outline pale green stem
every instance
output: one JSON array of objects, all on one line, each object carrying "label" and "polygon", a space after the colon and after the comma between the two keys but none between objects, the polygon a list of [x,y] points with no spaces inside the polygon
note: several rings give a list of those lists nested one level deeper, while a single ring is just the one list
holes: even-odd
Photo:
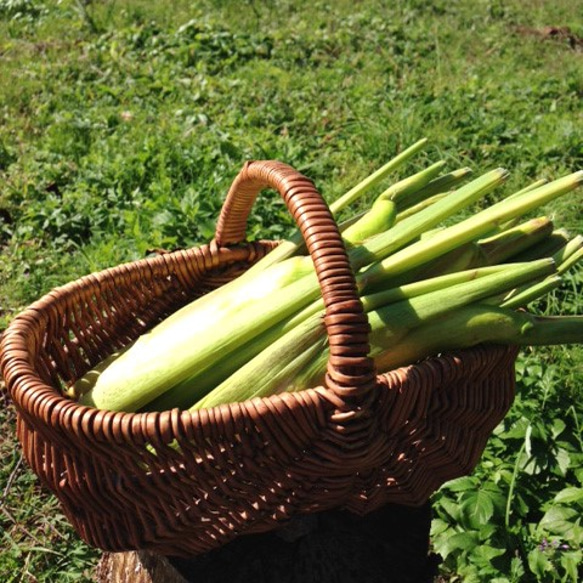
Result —
[{"label": "pale green stem", "polygon": [[404,210],[398,213],[396,217],[395,224],[400,222],[421,211],[446,197],[449,193],[443,192],[432,196],[420,202],[415,205]]},{"label": "pale green stem", "polygon": [[[434,227],[445,219],[474,202],[491,191],[505,180],[507,176],[507,172],[501,168],[488,173],[459,188],[431,206],[419,212],[396,224],[393,228],[370,239],[351,254],[351,263],[356,271],[385,257],[390,257],[426,231]],[[432,258],[428,256],[420,258],[419,265]]]},{"label": "pale green stem", "polygon": [[553,256],[554,261],[558,264],[558,273],[562,274],[569,270],[583,258],[583,235],[577,235],[572,239],[562,248],[556,252]]},{"label": "pale green stem", "polygon": [[566,246],[571,238],[565,229],[556,229],[551,235],[542,241],[528,249],[514,256],[512,260],[521,261],[528,261],[545,257],[553,256]]},{"label": "pale green stem", "polygon": [[551,220],[543,216],[525,222],[500,232],[495,235],[479,240],[477,243],[486,255],[488,264],[500,263],[537,244],[551,235],[553,231],[553,224]]},{"label": "pale green stem", "polygon": [[[290,384],[289,391],[310,386],[310,382],[316,382],[314,375],[324,374],[327,360],[327,351],[317,349],[315,359],[297,357],[306,350],[307,343],[320,341],[325,333],[320,314],[316,314],[306,320],[242,367],[194,407],[208,407],[223,403],[228,399],[244,400],[253,396],[266,396],[281,388],[281,378],[275,373],[283,368]],[[427,321],[449,311],[490,296],[555,270],[552,260],[541,260],[525,265],[513,265],[503,270],[494,270],[488,275],[406,300],[392,303],[369,313],[371,328],[370,340],[373,347],[398,343],[399,338],[421,322]],[[364,305],[375,306],[379,301],[380,295],[370,300],[364,300]]]},{"label": "pale green stem", "polygon": [[[301,279],[291,283],[295,271],[286,271],[286,261],[256,275],[259,279],[240,278],[187,307],[138,340],[135,347],[120,357],[100,375],[93,389],[82,396],[81,401],[85,404],[113,410],[137,410],[174,386],[209,369],[216,358],[222,358],[234,352],[242,345],[284,319],[297,312],[317,298],[321,292],[314,271],[307,268],[310,257],[295,257],[288,260],[301,271]],[[489,191],[503,179],[505,172],[495,171],[452,193],[431,208],[422,211],[389,231],[371,238],[362,246],[350,250],[350,257],[355,270],[407,243],[426,229]],[[165,329],[173,333],[159,334],[160,329]],[[271,273],[278,273],[278,278],[271,278]],[[203,310],[197,310],[196,303],[203,306]],[[123,390],[129,385],[132,390]],[[170,326],[175,321],[177,326]]]},{"label": "pale green stem", "polygon": [[[429,239],[416,242],[369,267],[363,274],[365,285],[374,283],[378,279],[385,279],[391,276],[395,276],[415,266],[426,262],[450,250],[480,237],[490,232],[498,225],[507,220],[526,213],[563,195],[578,187],[583,180],[583,171],[580,171],[533,190],[526,194],[509,201],[503,200],[465,220],[438,233]],[[429,209],[445,202],[441,201]],[[391,231],[398,228],[398,223]]]},{"label": "pale green stem", "polygon": [[[547,179],[539,179],[520,190],[510,195],[505,197],[505,200],[509,200],[517,198],[534,190],[548,183]],[[518,219],[514,218],[503,224],[499,226],[500,230],[504,230],[509,228],[515,225]]]},{"label": "pale green stem", "polygon": [[583,259],[583,237],[577,236],[552,257],[557,266],[557,274],[549,276],[542,281],[531,285],[520,286],[510,294],[500,303],[501,307],[515,309],[523,307],[536,300],[544,296],[561,285],[562,281],[561,275],[570,269],[576,264]]},{"label": "pale green stem", "polygon": [[384,372],[418,361],[423,358],[456,349],[468,348],[484,343],[526,346],[583,343],[583,316],[539,317],[523,312],[485,305],[471,305],[460,308],[439,319],[420,326],[401,339],[398,346],[389,348],[375,356],[375,363],[379,372]]},{"label": "pale green stem", "polygon": [[400,214],[428,199],[432,198],[436,195],[445,193],[453,189],[454,186],[457,186],[469,176],[473,172],[468,168],[462,168],[435,178],[423,187],[408,193],[402,193],[396,201],[398,206],[398,212]]},{"label": "pale green stem", "polygon": [[389,174],[393,172],[424,148],[428,140],[424,138],[420,140],[405,150],[379,169],[358,184],[342,196],[330,204],[330,209],[333,215],[337,215],[339,212],[375,187],[386,178]]},{"label": "pale green stem", "polygon": [[[422,139],[405,150],[329,205],[331,213],[335,216],[346,207],[351,204],[374,188],[380,183],[391,173],[395,171],[426,146],[427,139]],[[271,265],[281,261],[293,255],[303,246],[304,242],[301,234],[297,229],[288,240],[283,241],[274,249],[252,267],[247,273],[251,277]]]},{"label": "pale green stem", "polygon": [[561,285],[563,279],[558,275],[552,275],[539,282],[529,285],[519,287],[510,294],[502,301],[498,301],[501,307],[511,309],[517,309],[525,307],[530,303],[544,296]]},{"label": "pale green stem", "polygon": [[385,231],[393,226],[396,215],[396,205],[392,200],[380,199],[375,200],[370,210],[366,213],[357,221],[342,232],[343,239],[347,246],[352,246],[360,244],[371,236]]},{"label": "pale green stem", "polygon": [[435,179],[441,170],[445,165],[445,161],[441,160],[415,174],[397,182],[388,187],[384,192],[380,194],[378,198],[384,198],[392,200],[398,205],[402,204],[407,197],[411,196],[428,185],[434,179]]}]

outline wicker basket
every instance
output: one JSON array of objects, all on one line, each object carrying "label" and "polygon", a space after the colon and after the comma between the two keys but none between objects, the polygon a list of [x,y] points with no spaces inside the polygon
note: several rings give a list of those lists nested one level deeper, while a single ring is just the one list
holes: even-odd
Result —
[{"label": "wicker basket", "polygon": [[[247,162],[234,182],[220,215],[215,239],[207,246],[153,257],[92,274],[50,292],[15,318],[5,333],[1,349],[1,369],[17,411],[17,432],[27,461],[43,483],[58,497],[69,520],[86,543],[107,550],[148,549],[164,555],[192,556],[220,546],[241,535],[272,530],[294,516],[340,507],[362,515],[389,502],[421,506],[443,482],[472,471],[492,430],[505,415],[514,397],[514,348],[481,347],[440,356],[378,376],[368,355],[368,326],[338,229],[323,199],[309,180],[282,162]],[[108,354],[128,343],[184,304],[235,277],[276,245],[272,242],[244,243],[247,216],[257,194],[264,186],[278,189],[300,228],[316,267],[326,308],[325,318],[331,351],[325,386],[188,413],[177,409],[158,413],[115,413],[81,406],[63,396],[62,390]]]}]

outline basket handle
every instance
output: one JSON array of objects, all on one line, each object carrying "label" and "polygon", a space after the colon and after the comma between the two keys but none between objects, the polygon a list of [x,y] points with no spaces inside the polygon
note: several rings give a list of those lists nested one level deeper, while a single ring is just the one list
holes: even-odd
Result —
[{"label": "basket handle", "polygon": [[369,356],[369,325],[360,300],[353,272],[337,225],[326,203],[312,182],[292,167],[279,161],[252,161],[246,163],[232,184],[218,219],[215,240],[219,246],[235,244],[245,240],[248,215],[257,196],[261,190],[268,187],[277,190],[282,197],[300,230],[314,264],[325,306],[324,322],[327,330],[330,351],[325,386],[350,409],[354,410],[362,404],[365,397],[377,383],[373,360]]}]

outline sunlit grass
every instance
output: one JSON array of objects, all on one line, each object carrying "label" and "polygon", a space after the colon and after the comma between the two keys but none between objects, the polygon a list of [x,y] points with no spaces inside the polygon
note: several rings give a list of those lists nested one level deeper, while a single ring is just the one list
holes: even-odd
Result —
[{"label": "sunlit grass", "polygon": [[[583,36],[583,18],[576,2],[402,0],[398,2],[256,2],[116,0],[92,1],[0,0],[0,330],[7,325],[15,313],[54,287],[87,273],[143,256],[147,249],[185,247],[210,240],[225,191],[246,159],[278,158],[310,176],[328,200],[333,200],[403,148],[426,136],[431,146],[401,173],[409,174],[442,157],[451,169],[468,166],[480,173],[504,165],[511,173],[506,189],[511,192],[540,177],[552,178],[583,168],[581,50],[536,32],[546,26],[569,26],[575,35]],[[576,426],[583,427],[581,370],[583,355],[578,347],[524,351],[519,362],[519,396],[503,428],[492,441],[474,477],[504,499],[525,500],[535,508],[531,513],[504,502],[491,518],[491,533],[482,532],[483,542],[497,549],[502,536],[511,554],[496,559],[483,580],[510,580],[522,570],[524,581],[537,581],[528,559],[540,520],[560,488],[583,484],[583,461],[576,451]],[[53,581],[60,572],[82,579],[98,555],[82,545],[18,457],[12,409],[2,408],[0,484],[10,484],[1,502],[0,581],[19,581],[29,573],[40,581]],[[517,461],[529,425],[559,428],[558,418],[566,424],[562,432],[543,441],[554,451],[569,451],[569,467],[548,461],[533,488],[529,465]],[[253,209],[249,227],[250,237],[278,238],[290,232],[292,222],[275,193],[266,193]],[[582,313],[580,270],[536,309],[551,313]],[[571,232],[583,232],[580,195],[546,210]],[[453,553],[444,569],[474,573],[488,552],[484,555]],[[439,513],[454,496],[445,491],[434,502]],[[557,573],[568,572],[559,555],[551,559]]]}]

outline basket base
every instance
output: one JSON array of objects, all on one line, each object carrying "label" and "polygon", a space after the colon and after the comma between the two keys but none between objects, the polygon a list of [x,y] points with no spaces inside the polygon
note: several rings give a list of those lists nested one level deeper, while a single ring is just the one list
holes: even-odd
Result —
[{"label": "basket base", "polygon": [[431,509],[429,504],[416,508],[390,504],[362,518],[340,510],[297,518],[278,531],[244,536],[218,549],[192,559],[165,558],[142,552],[104,554],[97,571],[97,583],[186,583],[203,581],[207,583],[245,583],[252,581],[259,583],[369,583],[430,583],[434,579],[437,562],[434,556],[429,555],[429,533],[431,518]]}]

